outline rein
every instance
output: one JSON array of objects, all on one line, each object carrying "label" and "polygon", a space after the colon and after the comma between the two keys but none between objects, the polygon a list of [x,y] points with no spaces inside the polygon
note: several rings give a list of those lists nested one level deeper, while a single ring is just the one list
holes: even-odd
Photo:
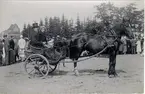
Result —
[{"label": "rein", "polygon": [[[97,53],[93,55],[92,55],[87,58],[79,60],[76,61],[79,62],[90,59],[97,56],[103,52],[109,47],[115,46],[112,44],[113,45],[108,44],[104,49]],[[68,47],[64,46],[63,47],[59,47],[59,49],[67,48],[65,49],[67,50],[65,54],[65,56],[68,52],[68,58],[70,55],[69,47],[67,46]],[[70,63],[74,61],[67,61],[69,62],[64,62],[66,63]],[[112,42],[114,43],[118,38],[118,37]],[[75,44],[75,46],[76,46],[76,45]],[[73,45],[73,47],[74,47],[74,46]]]},{"label": "rein", "polygon": [[[104,49],[97,53],[84,59],[78,60],[75,62],[79,62],[84,61],[90,59],[94,57],[96,57],[103,52],[109,47],[112,47],[114,45],[109,45],[104,48]],[[64,62],[67,63],[72,63],[74,61],[66,61],[68,62]]]}]

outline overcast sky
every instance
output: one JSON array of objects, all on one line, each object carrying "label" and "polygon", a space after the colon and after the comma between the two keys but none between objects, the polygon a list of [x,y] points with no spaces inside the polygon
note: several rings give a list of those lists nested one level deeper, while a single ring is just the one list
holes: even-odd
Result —
[{"label": "overcast sky", "polygon": [[[28,23],[32,24],[34,21],[39,22],[41,18],[44,19],[47,15],[48,19],[50,17],[57,16],[61,17],[63,13],[64,14],[66,18],[71,19],[76,19],[78,13],[79,15],[81,20],[82,20],[87,17],[93,18],[95,10],[94,6],[99,4],[103,2],[109,2],[107,1],[68,1],[36,1],[32,0],[26,1],[20,0],[18,1],[10,0],[1,1],[0,2],[0,32],[4,30],[8,29],[11,24],[15,24],[16,22],[20,28],[22,30],[24,23],[28,24]],[[115,1],[110,1],[116,6],[124,6],[130,3],[136,3],[138,9],[143,9],[144,4],[143,0],[127,0],[123,1],[123,0],[118,1],[114,0]]]}]

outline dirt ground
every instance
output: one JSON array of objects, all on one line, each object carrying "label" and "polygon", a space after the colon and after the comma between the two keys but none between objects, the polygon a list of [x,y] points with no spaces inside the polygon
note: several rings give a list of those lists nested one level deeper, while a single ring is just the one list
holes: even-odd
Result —
[{"label": "dirt ground", "polygon": [[108,59],[106,58],[92,58],[92,59],[81,62],[78,63],[78,67],[80,74],[78,77],[74,76],[73,69],[73,65],[72,63],[66,64],[66,68],[61,65],[60,70],[61,68],[59,75],[57,71],[56,71],[45,79],[37,78],[29,78],[27,74],[25,73],[24,69],[23,62],[21,63],[8,66],[0,67],[0,94],[69,94],[73,94],[78,93],[76,94],[89,93],[95,93],[93,92],[100,93],[142,93],[143,91],[143,85],[144,81],[143,77],[144,69],[144,64],[143,60],[144,58],[138,55],[120,55],[122,56],[117,56],[117,61],[116,70],[119,76],[120,77],[112,78],[108,78],[107,72],[108,68]]}]

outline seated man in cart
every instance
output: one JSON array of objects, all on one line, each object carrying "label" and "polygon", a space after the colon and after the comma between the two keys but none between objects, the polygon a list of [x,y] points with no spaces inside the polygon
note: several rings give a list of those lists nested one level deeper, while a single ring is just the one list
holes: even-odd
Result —
[{"label": "seated man in cart", "polygon": [[30,44],[30,45],[41,48],[46,46],[43,45],[46,44],[47,44],[46,35],[45,37],[45,33],[44,30],[45,32],[45,27],[40,27],[39,28],[38,23],[33,23],[33,28],[32,26],[33,30],[33,36],[32,34],[30,41],[31,39]]}]

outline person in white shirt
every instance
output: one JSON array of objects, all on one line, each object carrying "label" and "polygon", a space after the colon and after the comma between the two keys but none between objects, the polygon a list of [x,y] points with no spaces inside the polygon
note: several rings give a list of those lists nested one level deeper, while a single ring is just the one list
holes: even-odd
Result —
[{"label": "person in white shirt", "polygon": [[52,48],[54,44],[54,37],[52,38],[51,39],[48,43],[50,48]]},{"label": "person in white shirt", "polygon": [[122,44],[123,42],[122,46],[122,50],[123,54],[126,54],[127,50],[127,40],[126,36],[122,36],[121,38]]},{"label": "person in white shirt", "polygon": [[22,62],[25,58],[24,50],[25,50],[26,41],[24,40],[22,35],[21,34],[19,41],[18,40],[19,51],[19,55]]},{"label": "person in white shirt", "polygon": [[138,38],[137,43],[137,54],[140,54],[141,52],[141,43],[140,38]]}]

